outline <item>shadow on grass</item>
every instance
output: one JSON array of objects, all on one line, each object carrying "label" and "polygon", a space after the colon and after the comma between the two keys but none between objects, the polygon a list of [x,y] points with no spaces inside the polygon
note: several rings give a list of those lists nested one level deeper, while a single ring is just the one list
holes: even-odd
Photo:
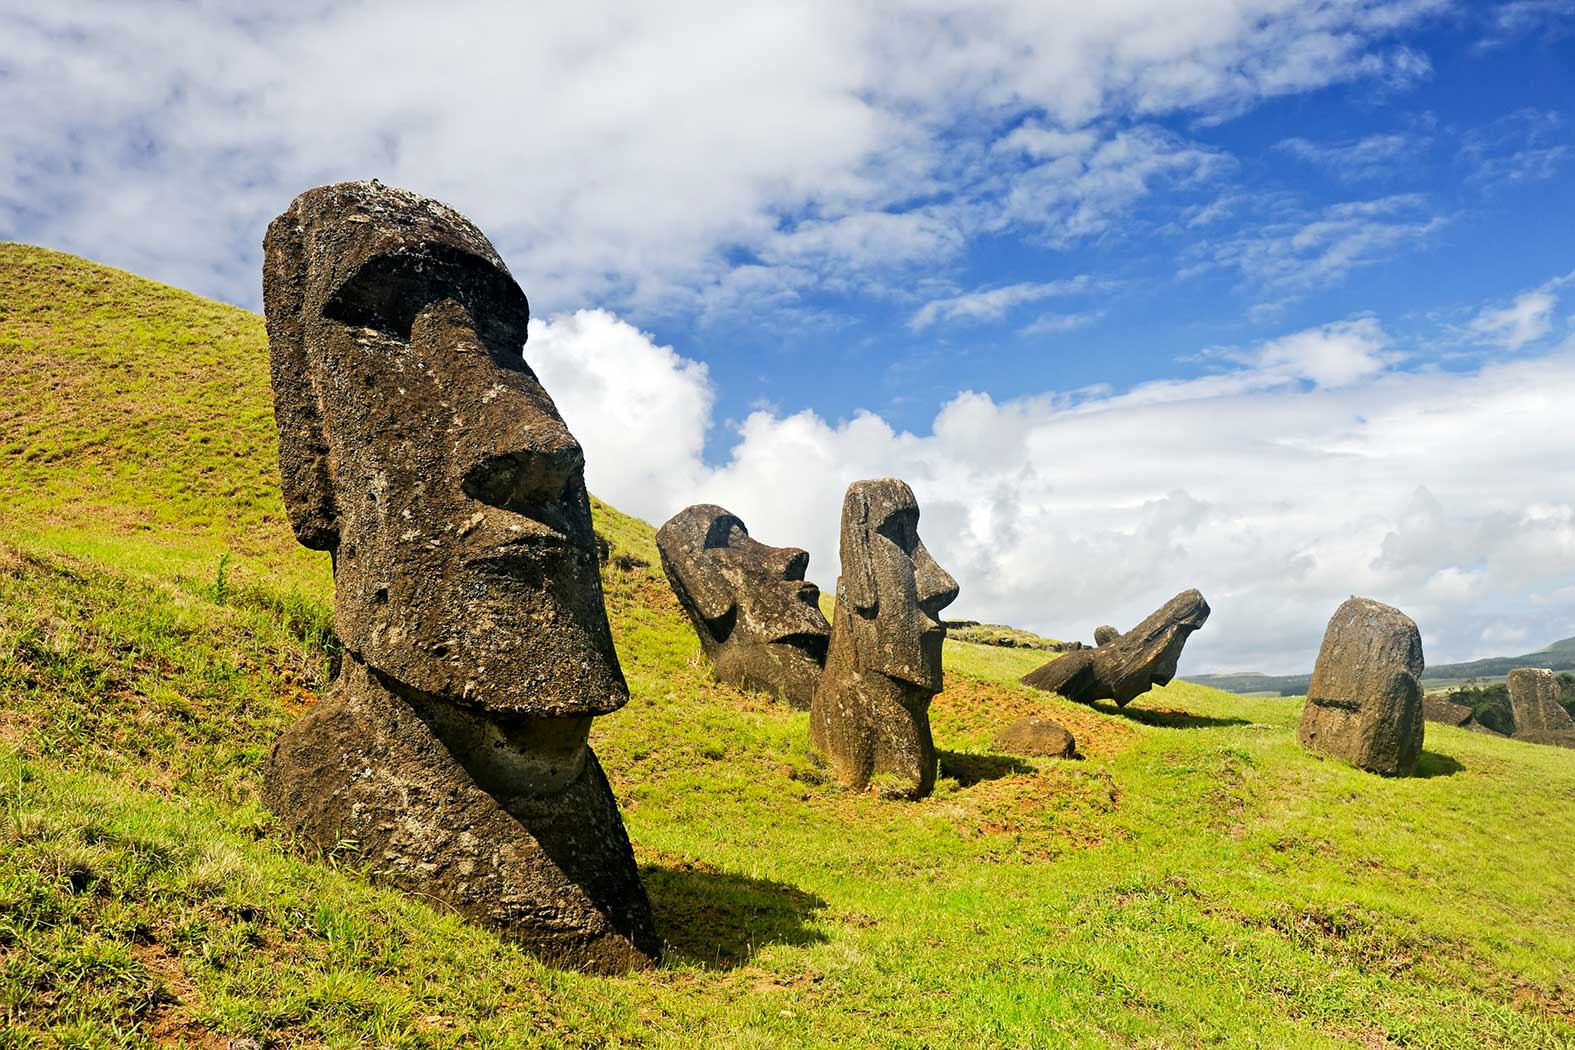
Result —
[{"label": "shadow on grass", "polygon": [[1170,728],[1192,729],[1215,728],[1251,724],[1244,718],[1206,716],[1171,708],[1159,709],[1119,707],[1112,702],[1102,701],[1088,705],[1101,713],[1124,718],[1147,725]]},{"label": "shadow on grass", "polygon": [[982,782],[1016,774],[1034,772],[1034,766],[1013,756],[963,753],[942,750],[939,754],[939,770],[941,775],[955,779],[960,787],[969,787]]},{"label": "shadow on grass", "polygon": [[1424,749],[1419,758],[1415,776],[1419,778],[1429,778],[1447,776],[1463,771],[1465,767],[1453,757],[1429,751]]},{"label": "shadow on grass", "polygon": [[824,942],[827,937],[807,924],[827,904],[822,898],[782,882],[753,878],[696,865],[652,865],[641,870],[668,960],[716,970],[729,970],[746,964],[759,949],[774,944],[801,946]]}]

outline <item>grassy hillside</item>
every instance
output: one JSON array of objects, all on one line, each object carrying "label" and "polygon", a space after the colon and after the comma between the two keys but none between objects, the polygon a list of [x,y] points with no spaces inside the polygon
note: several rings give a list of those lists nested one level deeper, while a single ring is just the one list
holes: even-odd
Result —
[{"label": "grassy hillside", "polygon": [[[639,1047],[958,1046],[1559,1046],[1575,1044],[1575,756],[1430,725],[1423,777],[1389,782],[1302,753],[1292,737],[1299,704],[1175,684],[1121,711],[1072,705],[1014,684],[1044,653],[948,642],[947,687],[932,711],[944,774],[935,797],[908,805],[840,791],[807,750],[807,716],[709,681],[696,644],[657,569],[607,567],[608,608],[634,699],[592,735],[618,794],[669,953],[660,971],[614,979],[553,972],[490,933],[367,882],[351,850],[313,857],[282,838],[258,800],[258,765],[276,732],[313,702],[333,671],[326,563],[293,544],[277,501],[261,327],[255,316],[49,252],[0,246],[0,862],[0,1047],[187,1045]],[[1051,714],[1078,735],[1080,761],[1028,760],[991,753],[993,732],[1022,713]],[[596,524],[617,550],[655,564],[649,527],[598,504]]]}]

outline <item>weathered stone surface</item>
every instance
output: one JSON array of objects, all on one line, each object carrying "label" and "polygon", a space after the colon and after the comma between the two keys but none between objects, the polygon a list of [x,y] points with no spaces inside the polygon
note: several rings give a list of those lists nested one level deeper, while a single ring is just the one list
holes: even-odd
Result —
[{"label": "weathered stone surface", "polygon": [[1020,679],[1024,684],[1088,704],[1101,699],[1112,699],[1121,707],[1156,685],[1164,685],[1173,679],[1186,638],[1205,623],[1211,609],[1196,589],[1181,592],[1130,631],[1103,642],[1097,648],[1074,651],[1034,670]]},{"label": "weathered stone surface", "polygon": [[270,227],[265,241],[264,293],[285,503],[299,542],[334,555],[336,631],[345,648],[344,671],[326,698],[281,737],[264,772],[266,801],[286,824],[324,848],[350,838],[377,877],[494,926],[552,961],[601,970],[654,963],[660,945],[615,802],[586,741],[591,718],[620,708],[629,699],[606,619],[580,447],[522,357],[529,313],[525,297],[481,231],[444,204],[372,182],[331,185],[303,193]]},{"label": "weathered stone surface", "polygon": [[1076,746],[1074,737],[1066,728],[1052,719],[1032,716],[1022,718],[1001,730],[994,739],[994,745],[998,750],[1011,754],[1070,758],[1076,756]]},{"label": "weathered stone surface", "polygon": [[957,583],[936,564],[918,537],[919,508],[909,486],[896,478],[854,482],[846,493],[841,520],[840,561],[836,606],[827,663],[811,707],[811,737],[843,784],[861,791],[879,776],[882,795],[921,797],[933,790],[937,762],[928,719],[929,700],[943,687],[941,647],[946,633],[938,614],[958,596]]},{"label": "weathered stone surface", "polygon": [[1111,625],[1102,625],[1095,628],[1093,637],[1096,647],[1108,645],[1119,637],[1121,632]]},{"label": "weathered stone surface", "polygon": [[1507,684],[1514,726],[1513,739],[1565,747],[1575,747],[1575,721],[1559,702],[1561,692],[1558,679],[1553,671],[1539,668],[1522,668],[1509,671]]},{"label": "weathered stone surface", "polygon": [[1463,726],[1472,721],[1473,715],[1472,709],[1465,705],[1455,703],[1444,698],[1425,694],[1422,701],[1423,716],[1425,720],[1456,726]]},{"label": "weathered stone surface", "polygon": [[717,505],[696,505],[679,512],[657,531],[657,544],[667,578],[694,627],[719,681],[779,696],[796,708],[808,710],[825,661],[831,628],[818,607],[819,589],[804,579],[809,556],[801,549],[771,547],[752,539],[741,519]]},{"label": "weathered stone surface", "polygon": [[1425,664],[1417,625],[1397,609],[1366,598],[1352,597],[1338,608],[1327,627],[1311,681],[1298,730],[1298,740],[1309,749],[1338,757],[1360,768],[1386,775],[1414,774],[1422,749],[1424,733],[1422,693],[1419,680]]}]

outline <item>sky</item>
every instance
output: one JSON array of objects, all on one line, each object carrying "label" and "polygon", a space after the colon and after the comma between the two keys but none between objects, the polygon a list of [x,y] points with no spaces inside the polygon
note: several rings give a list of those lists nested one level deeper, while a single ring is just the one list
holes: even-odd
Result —
[{"label": "sky", "polygon": [[263,229],[302,189],[373,176],[449,202],[487,232],[526,291],[535,317],[525,354],[586,449],[591,490],[655,524],[695,501],[727,505],[765,542],[808,549],[810,579],[834,589],[841,494],[852,480],[895,474],[915,489],[925,544],[962,585],[951,614],[1088,641],[1097,623],[1129,627],[1181,589],[1199,587],[1215,611],[1187,647],[1181,671],[1308,671],[1333,608],[1354,592],[1396,605],[1418,621],[1430,664],[1525,652],[1575,633],[1575,226],[1575,0],[1087,0],[628,4],[77,2],[0,3],[0,238],[47,245],[257,310]]}]

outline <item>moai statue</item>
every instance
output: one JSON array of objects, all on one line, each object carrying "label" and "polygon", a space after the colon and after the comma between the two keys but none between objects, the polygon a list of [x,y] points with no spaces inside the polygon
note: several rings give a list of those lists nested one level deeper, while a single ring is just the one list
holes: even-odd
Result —
[{"label": "moai statue", "polygon": [[1512,669],[1507,675],[1507,689],[1512,712],[1515,739],[1564,747],[1575,747],[1575,721],[1560,703],[1561,690],[1558,678],[1553,671],[1539,668]]},{"label": "moai statue", "polygon": [[1409,775],[1415,772],[1423,746],[1424,722],[1420,677],[1425,665],[1417,624],[1396,608],[1354,595],[1338,608],[1328,624],[1309,686],[1297,736],[1303,747],[1336,757],[1362,769],[1386,775]]},{"label": "moai statue", "polygon": [[818,605],[820,591],[804,579],[809,555],[801,549],[771,547],[752,539],[740,518],[716,505],[695,505],[684,509],[660,527],[656,539],[664,571],[678,599],[691,620],[717,679],[746,689],[777,695],[797,709],[808,709],[825,662],[830,628]]},{"label": "moai statue", "polygon": [[861,791],[878,775],[880,793],[893,797],[922,798],[933,789],[937,762],[928,719],[930,699],[943,688],[942,645],[946,633],[938,614],[958,596],[958,585],[933,559],[918,537],[919,508],[909,486],[896,478],[854,482],[847,491],[842,511],[840,544],[841,572],[827,664],[811,708],[811,736],[843,784]]},{"label": "moai statue", "polygon": [[606,618],[580,447],[522,356],[529,313],[524,295],[483,233],[447,205],[371,181],[310,189],[270,225],[265,241],[264,293],[285,505],[299,542],[333,556],[336,631],[344,649],[343,671],[326,696],[279,738],[266,765],[265,797],[274,814],[303,838],[325,848],[349,840],[376,877],[494,927],[555,964],[604,972],[653,965],[660,944],[612,790],[587,740],[592,718],[620,709],[629,698]]},{"label": "moai statue", "polygon": [[1186,639],[1206,622],[1211,610],[1199,591],[1192,589],[1176,595],[1129,632],[1116,633],[1113,627],[1102,626],[1095,631],[1097,648],[1079,650],[1046,663],[1020,679],[1024,684],[1085,703],[1111,698],[1120,707],[1155,686],[1168,684],[1174,677]]}]

